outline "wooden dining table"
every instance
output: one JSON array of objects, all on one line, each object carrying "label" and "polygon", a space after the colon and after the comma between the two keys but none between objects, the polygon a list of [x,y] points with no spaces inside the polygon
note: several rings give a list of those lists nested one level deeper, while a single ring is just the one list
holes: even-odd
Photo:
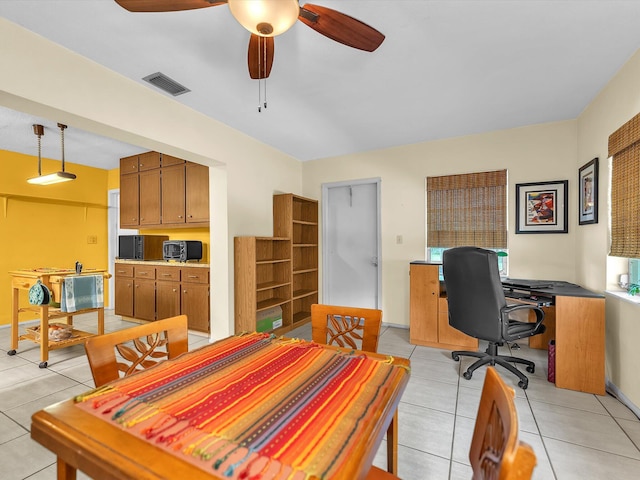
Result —
[{"label": "wooden dining table", "polygon": [[365,479],[386,432],[388,452],[397,455],[397,407],[409,378],[410,363],[407,359],[329,346],[262,333],[251,333],[226,338],[37,412],[32,416],[31,437],[57,455],[57,479],[72,480],[78,469],[95,479],[279,479]]}]

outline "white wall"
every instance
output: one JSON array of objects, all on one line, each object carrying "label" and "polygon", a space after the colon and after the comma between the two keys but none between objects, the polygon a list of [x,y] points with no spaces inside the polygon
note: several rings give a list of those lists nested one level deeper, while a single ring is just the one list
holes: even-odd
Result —
[{"label": "white wall", "polygon": [[[306,196],[320,199],[322,183],[374,177],[381,177],[382,231],[382,307],[385,313],[385,322],[403,325],[409,325],[409,261],[424,259],[425,235],[425,177],[430,176],[507,169],[508,174],[510,273],[513,277],[556,279],[575,281],[575,255],[577,214],[575,210],[577,140],[576,121],[567,121],[418,144],[303,163],[303,189]],[[569,234],[515,234],[515,183],[561,180],[569,179]],[[396,245],[396,235],[403,235],[403,245]]]},{"label": "white wall", "polygon": [[[619,274],[626,272],[626,261],[613,257],[609,258],[608,199],[609,185],[608,136],[640,112],[640,50],[634,55],[578,118],[578,155],[576,169],[594,157],[600,157],[599,182],[599,224],[579,227],[577,259],[577,280],[591,288],[601,290],[614,287]],[[640,383],[637,378],[640,367],[640,350],[637,345],[640,338],[640,306],[607,294],[606,303],[606,373],[611,382],[636,406],[640,406]]]},{"label": "white wall", "polygon": [[212,338],[220,338],[233,333],[233,237],[237,235],[272,235],[272,194],[283,192],[300,193],[301,171],[300,162],[223,124],[181,105],[171,98],[130,80],[38,36],[0,17],[0,63],[4,66],[0,78],[0,105],[46,118],[101,135],[215,167],[210,169],[211,199],[211,260]]}]

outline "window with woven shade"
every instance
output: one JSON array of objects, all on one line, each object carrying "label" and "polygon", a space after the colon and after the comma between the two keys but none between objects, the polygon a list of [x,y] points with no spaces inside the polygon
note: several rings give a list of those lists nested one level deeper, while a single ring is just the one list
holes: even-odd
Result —
[{"label": "window with woven shade", "polygon": [[427,177],[427,247],[440,247],[473,246],[495,249],[507,249],[507,221],[506,202],[507,174],[506,170],[495,171],[434,177]]},{"label": "window with woven shade", "polygon": [[460,246],[476,246],[497,251],[499,266],[501,275],[508,275],[507,248],[507,170],[432,177],[427,177],[427,205],[426,209],[427,239],[426,257],[429,262],[442,263],[442,253],[448,248]]},{"label": "window with woven shade", "polygon": [[611,179],[611,246],[610,255],[619,257],[640,258],[640,114],[638,114],[609,136],[609,156],[613,157]]}]

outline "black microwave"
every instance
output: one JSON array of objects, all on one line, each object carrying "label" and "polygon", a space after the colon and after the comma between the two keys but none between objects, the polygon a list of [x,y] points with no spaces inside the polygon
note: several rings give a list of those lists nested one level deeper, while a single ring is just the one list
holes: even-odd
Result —
[{"label": "black microwave", "polygon": [[188,260],[202,260],[202,242],[193,240],[167,240],[163,242],[163,256],[164,260],[174,260],[182,262],[186,262]]},{"label": "black microwave", "polygon": [[118,241],[118,259],[150,260],[160,260],[164,257],[162,249],[164,240],[168,240],[169,237],[165,235],[120,235]]}]

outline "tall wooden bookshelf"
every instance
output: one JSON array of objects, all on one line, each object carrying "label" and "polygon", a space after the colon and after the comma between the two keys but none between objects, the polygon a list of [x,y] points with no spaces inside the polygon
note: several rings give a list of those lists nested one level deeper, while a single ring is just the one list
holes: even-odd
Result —
[{"label": "tall wooden bookshelf", "polygon": [[289,238],[264,237],[235,237],[234,242],[235,272],[235,332],[255,331],[258,313],[280,306],[282,310],[282,327],[276,330],[283,332],[290,330],[292,325],[291,306],[291,242]]},{"label": "tall wooden bookshelf", "polygon": [[318,303],[318,201],[291,194],[277,194],[273,198],[274,236],[291,238],[290,248],[291,268],[291,307],[292,329],[310,321],[311,304]]}]

